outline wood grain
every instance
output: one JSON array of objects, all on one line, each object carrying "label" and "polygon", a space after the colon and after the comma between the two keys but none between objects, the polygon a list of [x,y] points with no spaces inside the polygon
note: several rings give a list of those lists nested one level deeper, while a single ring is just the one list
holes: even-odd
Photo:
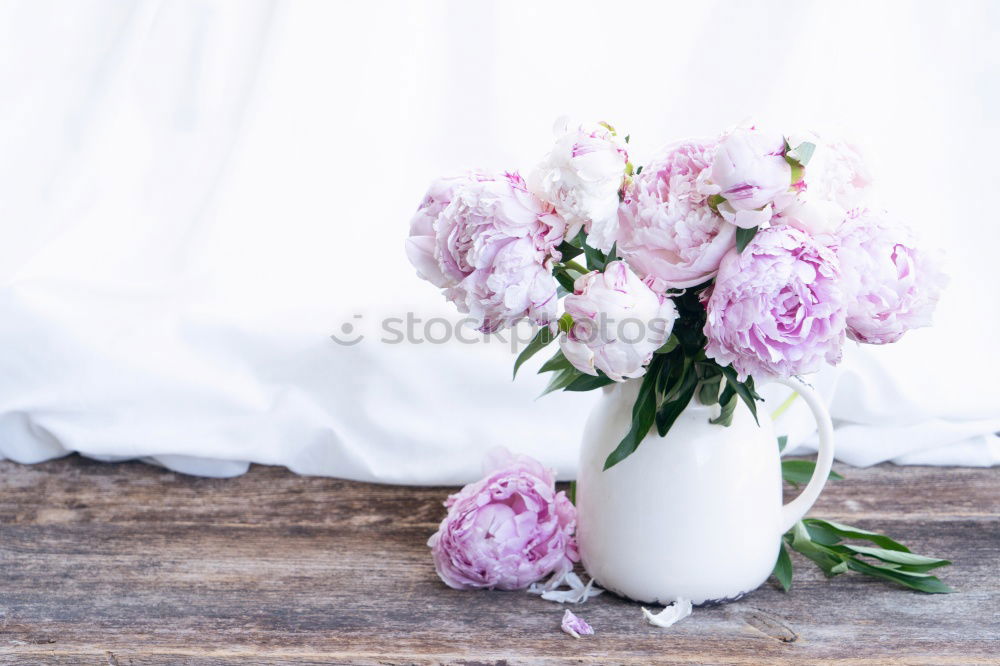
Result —
[{"label": "wood grain", "polygon": [[562,607],[519,592],[457,592],[437,580],[425,543],[444,513],[440,503],[450,489],[386,486],[298,476],[279,468],[254,466],[246,476],[228,480],[192,478],[139,463],[105,464],[74,457],[32,466],[0,462],[0,664],[395,664],[568,663],[591,664],[707,663],[967,664],[1000,662],[1000,469],[950,469],[883,466],[867,469],[837,467],[848,479],[830,485],[811,514],[888,532],[923,553],[953,559],[943,577],[961,592],[944,596],[921,595],[852,574],[829,580],[796,555],[795,588],[786,595],[770,583],[739,602],[702,610],[667,631],[644,624],[638,605],[605,594],[574,610],[595,627],[597,635],[575,640],[558,631]]}]

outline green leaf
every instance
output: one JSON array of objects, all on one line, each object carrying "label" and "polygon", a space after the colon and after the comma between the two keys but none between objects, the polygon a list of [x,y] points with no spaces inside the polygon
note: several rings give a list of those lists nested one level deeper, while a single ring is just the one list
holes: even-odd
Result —
[{"label": "green leaf", "polygon": [[669,370],[669,374],[664,378],[661,374],[661,380],[657,385],[657,406],[673,401],[679,398],[683,392],[687,390],[689,384],[693,386],[697,384],[697,376],[691,369],[691,362],[690,358],[685,357],[681,363],[676,362],[670,363],[668,358],[663,360],[663,371]]},{"label": "green leaf", "polygon": [[[786,139],[785,142],[785,152],[784,157],[790,168],[790,182],[793,184],[800,182],[803,178],[805,165],[811,158],[816,145],[807,142],[803,142],[793,149]],[[799,151],[801,147],[802,155]]]},{"label": "green leaf", "polygon": [[695,375],[689,372],[685,377],[682,385],[676,398],[659,406],[655,414],[655,421],[659,435],[664,436],[668,433],[670,428],[689,403],[694,395],[697,382]]},{"label": "green leaf", "polygon": [[785,593],[790,589],[792,584],[793,570],[792,562],[783,542],[780,547],[779,554],[772,573],[781,585]]},{"label": "green leaf", "polygon": [[646,372],[658,374],[655,389],[657,393],[657,403],[661,402],[665,394],[673,372],[684,364],[677,359],[666,355],[654,356]]},{"label": "green leaf", "polygon": [[584,374],[565,387],[564,391],[587,391],[599,388],[614,383],[614,381],[599,371],[599,376],[593,376]]},{"label": "green leaf", "polygon": [[855,560],[876,568],[887,571],[903,574],[915,578],[927,578],[934,577],[933,573],[929,573],[920,567],[912,568],[901,564],[881,561],[874,562],[855,558]]},{"label": "green leaf", "polygon": [[736,233],[736,248],[738,253],[742,253],[746,247],[756,235],[759,229],[760,228],[756,226],[751,228],[737,228]]},{"label": "green leaf", "polygon": [[721,378],[723,375],[721,367],[713,360],[709,360],[703,355],[697,358],[696,357],[694,364],[699,377],[702,379],[708,379],[716,377]]},{"label": "green leaf", "polygon": [[788,437],[787,435],[782,435],[777,438],[778,446],[779,453],[784,451],[787,445]]},{"label": "green leaf", "polygon": [[657,372],[647,372],[643,379],[636,402],[633,407],[632,423],[629,431],[616,448],[607,458],[604,465],[604,470],[611,468],[626,458],[634,452],[649,431],[653,424],[656,412],[655,385]]},{"label": "green leaf", "polygon": [[[781,462],[782,472],[782,476],[784,480],[794,485],[806,484],[812,477],[817,462],[810,460],[784,460]],[[829,473],[828,478],[832,480],[842,480],[844,477],[832,470]]]},{"label": "green leaf", "polygon": [[588,270],[595,270],[603,272],[608,262],[607,257],[599,250],[586,243],[583,247],[583,251],[586,257]]},{"label": "green leaf", "polygon": [[727,380],[727,385],[731,385],[738,396],[740,397],[750,410],[758,426],[759,422],[757,415],[755,400],[761,398],[754,390],[752,377],[748,377],[746,382],[739,382],[737,378],[737,371],[731,366],[726,366],[721,369]]},{"label": "green leaf", "polygon": [[563,262],[569,261],[583,253],[583,250],[578,247],[573,245],[569,242],[564,240],[557,248],[557,251],[561,254]]},{"label": "green leaf", "polygon": [[721,374],[714,377],[700,380],[696,392],[700,403],[704,405],[713,405],[719,403],[719,390],[721,382]]},{"label": "green leaf", "polygon": [[660,348],[655,351],[655,354],[667,354],[671,352],[679,345],[679,341],[676,335],[672,334],[667,340]]},{"label": "green leaf", "polygon": [[555,336],[551,332],[548,327],[543,327],[538,331],[534,337],[525,348],[518,356],[515,361],[513,372],[514,379],[520,367],[529,359],[539,351],[554,340]]},{"label": "green leaf", "polygon": [[559,351],[544,363],[538,371],[538,375],[542,373],[567,369],[573,366],[563,354],[561,350]]},{"label": "green leaf", "polygon": [[570,482],[567,492],[567,496],[572,504],[576,505],[576,495],[577,483],[575,480]]},{"label": "green leaf", "polygon": [[801,520],[791,530],[791,538],[788,542],[791,548],[810,559],[819,566],[826,576],[833,576],[842,572],[837,570],[838,565],[844,560],[835,551],[814,542]]},{"label": "green leaf", "polygon": [[566,268],[557,265],[553,273],[554,276],[561,287],[569,293],[574,293],[575,289],[574,285],[575,281],[575,277],[572,276]]},{"label": "green leaf", "polygon": [[811,519],[803,519],[803,524],[813,542],[829,546],[834,546],[841,543],[842,539],[837,533],[824,527],[818,526],[806,521]]},{"label": "green leaf", "polygon": [[682,355],[655,355],[646,372],[656,374],[655,391],[656,402],[658,406],[671,399],[671,395],[677,392],[678,384],[682,378],[690,361]]},{"label": "green leaf", "polygon": [[931,594],[946,594],[956,591],[935,576],[917,576],[900,571],[892,570],[872,565],[852,558],[848,565],[853,570],[862,573],[894,582],[915,590]]},{"label": "green leaf", "polygon": [[646,403],[653,403],[655,406],[655,388],[657,372],[655,366],[651,364],[649,370],[643,378],[636,401],[633,405],[632,413],[633,423],[644,412]]},{"label": "green leaf", "polygon": [[904,552],[911,552],[907,547],[884,535],[831,521],[814,518],[807,518],[802,521],[809,529],[810,533],[816,528],[829,530],[841,538],[851,538],[869,541],[885,549]]},{"label": "green leaf", "polygon": [[643,169],[643,166],[640,166],[636,168],[635,175],[640,175]]},{"label": "green leaf", "polygon": [[737,402],[737,397],[735,392],[728,383],[720,396],[721,411],[719,416],[708,421],[712,424],[716,424],[728,427],[732,425],[732,418]]},{"label": "green leaf", "polygon": [[847,544],[843,544],[845,548],[857,553],[871,556],[883,561],[915,568],[916,572],[952,564],[947,560],[929,557],[907,552]]},{"label": "green leaf", "polygon": [[538,397],[541,397],[550,393],[564,388],[570,384],[582,374],[575,367],[569,367],[555,372],[546,388]]},{"label": "green leaf", "polygon": [[806,166],[813,156],[816,146],[810,142],[803,142],[794,148],[794,158],[802,167]]}]

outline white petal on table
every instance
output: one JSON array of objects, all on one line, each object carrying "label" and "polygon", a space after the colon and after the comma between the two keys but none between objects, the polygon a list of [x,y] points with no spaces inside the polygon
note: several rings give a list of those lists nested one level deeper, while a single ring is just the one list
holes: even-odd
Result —
[{"label": "white petal on table", "polygon": [[[595,587],[593,579],[584,584],[576,573],[569,572],[562,576],[555,575],[543,584],[535,583],[528,588],[529,593],[540,595],[542,599],[559,603],[566,603],[579,604],[602,593],[602,589]],[[557,589],[565,586],[570,588],[567,590]]]},{"label": "white petal on table", "polygon": [[692,614],[692,604],[690,600],[684,599],[678,599],[657,614],[652,613],[644,607],[642,609],[643,614],[648,623],[658,627],[667,628],[684,618]]}]

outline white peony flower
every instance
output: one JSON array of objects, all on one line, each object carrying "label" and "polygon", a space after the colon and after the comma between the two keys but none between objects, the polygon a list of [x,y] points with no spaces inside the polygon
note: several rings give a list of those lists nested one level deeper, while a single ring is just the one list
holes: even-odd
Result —
[{"label": "white peony flower", "polygon": [[792,185],[796,194],[789,204],[782,209],[775,223],[788,224],[815,236],[833,233],[844,220],[865,208],[875,207],[872,191],[872,177],[859,151],[852,145],[836,139],[827,139],[811,133],[801,133],[788,137],[789,145],[797,146],[804,142],[812,143],[816,148],[803,171],[801,180]]},{"label": "white peony flower", "polygon": [[622,186],[628,157],[623,144],[606,125],[590,125],[571,126],[566,119],[559,119],[555,126],[556,142],[552,149],[530,174],[527,180],[529,189],[542,200],[551,204],[567,224],[566,238],[573,239],[581,228],[587,228],[591,246],[607,251],[614,242],[614,231],[617,226],[618,193]]},{"label": "white peony flower", "polygon": [[582,372],[595,376],[599,369],[615,382],[642,376],[655,351],[665,343],[671,332],[678,313],[671,299],[656,293],[635,275],[623,261],[615,261],[608,264],[603,273],[595,271],[579,277],[575,284],[575,293],[565,298],[565,310],[573,319],[573,325],[560,340],[561,351],[572,365]]},{"label": "white peony flower", "polygon": [[781,134],[753,128],[740,127],[733,130],[721,138],[716,149],[711,171],[710,183],[725,200],[718,205],[719,212],[725,219],[738,227],[749,228],[765,224],[770,220],[774,205],[779,203],[791,186],[791,168],[785,157],[785,140]]}]

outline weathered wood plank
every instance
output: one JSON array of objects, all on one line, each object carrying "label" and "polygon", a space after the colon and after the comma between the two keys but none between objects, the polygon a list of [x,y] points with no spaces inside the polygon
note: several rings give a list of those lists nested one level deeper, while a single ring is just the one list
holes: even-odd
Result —
[{"label": "weathered wood plank", "polygon": [[1000,470],[877,467],[864,470],[840,468],[849,478],[830,486],[813,513],[889,532],[923,552],[955,560],[944,576],[961,594],[924,596],[850,574],[827,582],[810,564],[796,558],[796,587],[787,595],[770,584],[740,602],[703,610],[667,631],[643,624],[638,606],[606,594],[574,609],[596,628],[597,635],[576,641],[557,631],[562,607],[519,592],[457,592],[438,582],[424,543],[444,513],[440,503],[449,489],[392,487],[296,476],[278,468],[254,467],[246,476],[230,480],[191,478],[137,463],[107,465],[74,458],[33,466],[0,463],[0,663],[106,664],[401,663],[685,663],[957,663],[994,662],[1000,646]]}]

